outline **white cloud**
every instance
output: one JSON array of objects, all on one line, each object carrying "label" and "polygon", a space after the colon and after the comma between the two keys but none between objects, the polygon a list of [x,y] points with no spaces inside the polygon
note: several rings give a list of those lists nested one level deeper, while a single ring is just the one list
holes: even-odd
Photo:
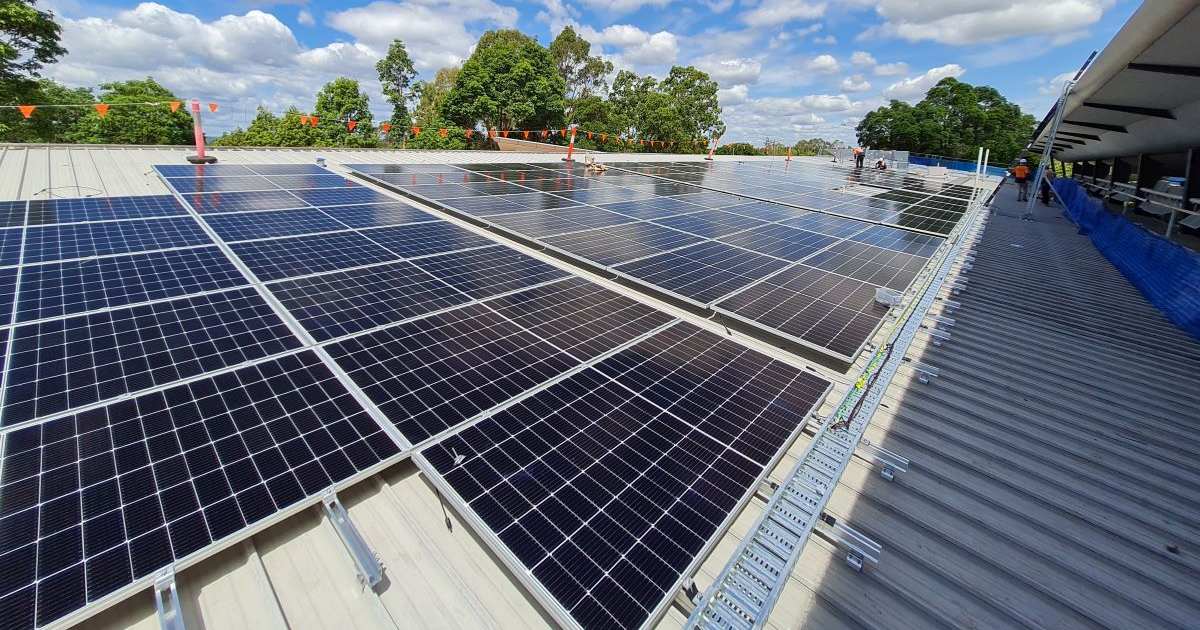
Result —
[{"label": "white cloud", "polygon": [[[800,0],[765,0],[755,8],[741,14],[741,20],[748,25],[756,27],[776,26],[797,20],[812,20],[823,16],[828,6],[823,2],[813,3]],[[600,2],[607,0],[594,0]]]},{"label": "white cloud", "polygon": [[1072,71],[1068,71],[1060,74],[1049,80],[1043,78],[1038,80],[1038,95],[1059,97],[1062,92],[1064,84],[1076,74]]},{"label": "white cloud", "polygon": [[721,105],[725,107],[736,105],[746,102],[749,97],[748,85],[735,85],[729,88],[718,90],[718,98]]},{"label": "white cloud", "polygon": [[297,22],[302,25],[309,26],[315,25],[315,19],[311,12],[307,9],[301,9],[298,14],[297,18]]},{"label": "white cloud", "polygon": [[815,44],[822,45],[834,45],[837,43],[837,39],[834,35],[830,34],[822,37],[815,38],[811,41]]},{"label": "white cloud", "polygon": [[707,73],[722,86],[751,84],[757,82],[762,70],[761,64],[758,60],[747,58],[721,59],[707,56],[693,60],[692,64]]},{"label": "white cloud", "polygon": [[861,92],[871,90],[871,85],[862,74],[856,74],[844,78],[840,86],[842,90],[849,92]]},{"label": "white cloud", "polygon": [[664,7],[675,0],[580,0],[582,4],[598,11],[603,11],[615,14],[623,14],[635,11],[641,9],[643,6]]},{"label": "white cloud", "polygon": [[908,64],[901,62],[881,64],[874,67],[874,74],[878,76],[900,76],[908,73],[909,69]]},{"label": "white cloud", "polygon": [[943,78],[960,76],[966,71],[963,67],[956,64],[949,64],[930,69],[921,75],[907,78],[892,84],[885,89],[883,93],[886,97],[904,100],[919,100],[934,85]]},{"label": "white cloud", "polygon": [[704,0],[704,4],[714,13],[723,13],[731,8],[734,4],[734,0]]},{"label": "white cloud", "polygon": [[863,51],[856,51],[849,57],[852,64],[860,66],[873,66],[877,64],[876,60],[870,53]]},{"label": "white cloud", "polygon": [[807,63],[806,68],[811,71],[822,74],[832,74],[840,71],[840,65],[836,58],[828,54],[823,54],[815,57]]},{"label": "white cloud", "polygon": [[578,28],[579,34],[592,43],[617,49],[608,56],[617,66],[631,66],[636,65],[657,66],[668,65],[674,62],[678,55],[679,47],[678,37],[667,31],[661,31],[652,34],[630,24],[608,26],[602,31],[596,31],[586,26]]},{"label": "white cloud", "polygon": [[885,20],[880,26],[867,30],[870,35],[897,37],[909,41],[932,41],[953,45],[973,45],[1032,35],[1046,35],[1059,42],[1067,41],[1098,21],[1106,10],[1113,6],[1115,0],[1059,0],[1055,2],[1040,0],[923,0],[919,3],[908,0],[879,0],[875,11]]}]

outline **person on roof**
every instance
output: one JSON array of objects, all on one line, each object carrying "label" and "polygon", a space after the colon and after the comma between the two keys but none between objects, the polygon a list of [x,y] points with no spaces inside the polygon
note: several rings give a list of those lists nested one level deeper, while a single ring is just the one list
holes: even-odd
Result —
[{"label": "person on roof", "polygon": [[1018,186],[1018,201],[1027,201],[1029,193],[1029,184],[1030,168],[1028,167],[1026,159],[1020,159],[1017,165],[1010,169],[1010,172]]},{"label": "person on roof", "polygon": [[855,146],[853,150],[854,159],[856,168],[862,168],[864,165],[865,156],[865,152],[863,148],[859,146]]},{"label": "person on roof", "polygon": [[881,171],[887,170],[887,165],[885,160],[881,156],[875,164],[874,168]]}]

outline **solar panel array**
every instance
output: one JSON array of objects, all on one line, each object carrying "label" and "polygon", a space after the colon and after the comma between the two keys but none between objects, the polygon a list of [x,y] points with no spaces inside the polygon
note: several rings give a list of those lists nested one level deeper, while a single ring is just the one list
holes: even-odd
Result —
[{"label": "solar panel array", "polygon": [[[565,484],[546,489],[582,520],[587,510],[575,498],[613,507],[610,517],[632,536],[598,542],[577,532],[562,532],[591,565],[546,546],[551,561],[567,572],[605,569],[581,600],[563,589],[545,569],[528,568],[555,601],[582,625],[596,626],[611,620],[585,605],[632,622],[609,586],[635,597],[640,620],[668,599],[668,586],[719,532],[716,527],[749,495],[829,387],[825,380],[685,324],[664,313],[312,165],[222,165],[157,167],[177,196],[1,202],[0,298],[10,305],[10,319],[0,329],[4,376],[0,414],[0,615],[6,627],[37,628],[143,584],[166,566],[194,561],[269,519],[317,500],[323,494],[423,448],[446,478],[434,480],[470,503],[481,524],[499,522],[440,459],[444,440],[452,453],[473,453],[525,493],[531,490],[475,438],[518,430],[509,416],[531,423],[520,435],[527,448],[590,453],[606,467],[619,465],[592,450],[600,430],[627,445],[618,455],[626,462],[659,461],[642,482],[597,489],[566,468],[557,472]],[[596,419],[598,426],[575,435],[556,421],[536,423],[523,411],[566,388],[582,393],[553,407],[563,417]],[[597,395],[615,407],[653,411],[621,428],[592,414]],[[662,559],[647,588],[642,577],[608,561],[614,551],[631,562],[649,553]],[[648,527],[628,520],[620,506],[635,502]],[[669,462],[706,462],[692,476]],[[500,489],[480,488],[507,506]],[[514,450],[511,463],[533,464]],[[687,511],[708,510],[699,522]]]},{"label": "solar panel array", "polygon": [[[551,164],[384,165],[374,164],[350,165],[358,173],[393,189],[509,235],[536,242],[592,266],[600,266],[632,282],[801,343],[843,361],[851,361],[881,322],[888,310],[874,301],[875,287],[906,289],[943,241],[943,237],[698,187],[629,171],[614,170],[598,175],[585,174],[582,166]],[[669,172],[670,165],[640,165],[647,170]],[[860,200],[861,196],[827,192]],[[692,162],[687,168],[709,168]]]}]

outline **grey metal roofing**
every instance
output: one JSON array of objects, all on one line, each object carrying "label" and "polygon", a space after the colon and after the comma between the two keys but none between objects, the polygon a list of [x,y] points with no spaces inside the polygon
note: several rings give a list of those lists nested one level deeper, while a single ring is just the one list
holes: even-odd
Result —
[{"label": "grey metal roofing", "polygon": [[1200,404],[1200,344],[1174,327],[1053,208],[1037,207],[1036,222],[1021,221],[1013,185],[1002,187],[960,296],[951,338],[939,347],[930,340],[908,356],[941,371],[927,386],[911,375],[893,382],[865,437],[912,460],[911,468],[890,484],[857,458],[844,475],[827,511],[884,545],[878,570],[856,575],[821,540],[810,541],[771,620],[770,627],[869,628],[1196,628],[1200,618]]}]

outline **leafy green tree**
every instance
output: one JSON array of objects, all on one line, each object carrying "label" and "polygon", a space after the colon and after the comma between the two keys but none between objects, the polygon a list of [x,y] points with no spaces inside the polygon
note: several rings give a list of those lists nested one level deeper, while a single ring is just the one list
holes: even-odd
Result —
[{"label": "leafy green tree", "polygon": [[576,104],[581,100],[606,93],[608,88],[607,77],[613,70],[613,64],[597,56],[590,56],[591,44],[577,34],[571,26],[566,26],[549,46],[549,51],[566,85],[564,116],[565,120],[575,122],[574,117]]},{"label": "leafy green tree", "polygon": [[480,39],[473,54],[464,64],[444,104],[445,118],[463,127],[472,127],[481,122],[489,128],[510,129],[536,129],[562,126],[566,85],[548,51],[534,40],[515,30],[487,31]]},{"label": "leafy green tree", "polygon": [[82,107],[39,107],[29,119],[24,119],[18,109],[0,109],[0,142],[61,142],[67,140],[71,131],[89,111],[86,106],[95,102],[91,91],[85,88],[69,88],[52,80],[43,79],[36,81],[21,81],[21,91],[12,99],[18,103],[33,103],[45,105],[78,105]]},{"label": "leafy green tree", "polygon": [[794,155],[829,155],[834,146],[834,142],[820,138],[814,138],[812,139],[802,139],[796,142],[792,148]]},{"label": "leafy green tree", "polygon": [[391,44],[385,57],[376,63],[376,67],[385,97],[393,105],[393,112],[389,122],[394,126],[403,129],[411,126],[412,120],[408,111],[408,102],[412,95],[412,85],[416,72],[403,42],[396,38]]},{"label": "leafy green tree", "polygon": [[973,160],[979,146],[990,149],[994,160],[1005,163],[1017,158],[1037,122],[1032,116],[1022,113],[1018,105],[1010,102],[992,87],[972,85],[947,77],[928,90],[924,99],[914,106],[895,100],[863,117],[856,129],[860,144],[887,149],[897,149]]},{"label": "leafy green tree", "polygon": [[[68,140],[79,143],[124,144],[166,144],[171,145],[188,144],[193,141],[191,116],[181,107],[172,113],[166,103],[178,99],[174,94],[151,78],[146,79],[107,83],[100,86],[99,101],[112,106],[103,118],[94,109],[86,111],[67,134]],[[147,105],[143,103],[161,103],[156,105]]]},{"label": "leafy green tree", "polygon": [[418,82],[415,86],[415,91],[418,96],[418,103],[415,109],[413,118],[416,125],[423,127],[444,126],[438,123],[444,122],[444,106],[447,98],[454,86],[461,69],[453,66],[438,70],[433,80]]},{"label": "leafy green tree", "polygon": [[743,142],[724,144],[717,148],[716,153],[722,155],[762,155],[762,152],[751,144]]},{"label": "leafy green tree", "polygon": [[725,133],[726,127],[720,117],[722,110],[719,104],[717,95],[719,86],[708,74],[691,66],[682,67],[674,65],[659,87],[671,100],[682,128],[678,130],[676,138],[681,139],[691,137],[719,137]]},{"label": "leafy green tree", "polygon": [[35,0],[0,0],[0,85],[19,80],[39,77],[41,68],[46,64],[52,63],[68,51],[60,45],[61,27],[55,22],[53,12],[35,9]]},{"label": "leafy green tree", "polygon": [[213,144],[219,146],[252,146],[297,147],[312,146],[319,141],[319,131],[301,121],[302,114],[294,107],[286,111],[283,116],[277,116],[260,106],[254,119],[245,130],[237,129],[214,140]]},{"label": "leafy green tree", "polygon": [[649,76],[641,77],[630,71],[620,71],[613,82],[610,97],[614,118],[622,133],[639,139],[658,140],[676,143],[677,148],[684,149],[696,146],[711,136],[724,134],[725,126],[720,117],[721,109],[717,100],[717,84],[706,74],[692,67],[672,67],[667,77],[661,83]]},{"label": "leafy green tree", "polygon": [[[409,138],[406,143],[406,148],[419,149],[456,150],[469,148],[471,144],[465,137],[464,129],[446,121],[433,121],[432,125],[421,127],[421,131],[417,136]],[[439,131],[447,128],[447,133],[444,138]]]},{"label": "leafy green tree", "polygon": [[[317,95],[313,112],[318,118],[316,146],[338,146],[369,147],[378,146],[378,139],[372,123],[372,117],[369,107],[369,98],[365,93],[361,92],[358,81],[344,77],[340,77],[324,85]],[[356,125],[354,131],[348,130],[348,121],[355,121]]]}]

